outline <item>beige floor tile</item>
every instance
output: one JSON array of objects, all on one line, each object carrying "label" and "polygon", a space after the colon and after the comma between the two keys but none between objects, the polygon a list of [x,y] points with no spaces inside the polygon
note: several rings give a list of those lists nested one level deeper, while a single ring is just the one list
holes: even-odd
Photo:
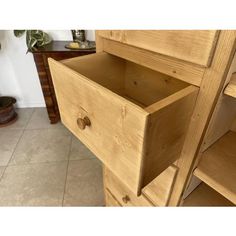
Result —
[{"label": "beige floor tile", "polygon": [[66,174],[67,166],[67,162],[61,162],[59,163],[35,164],[28,165],[14,166],[8,166],[0,182],[0,205],[3,206],[61,206],[63,197]]},{"label": "beige floor tile", "polygon": [[103,191],[102,170],[102,166],[100,162],[96,159],[90,160],[70,161],[68,169],[66,187],[64,198],[64,206],[104,206],[104,195]]},{"label": "beige floor tile", "polygon": [[15,150],[14,154],[9,165],[13,165],[29,163],[37,163],[68,160],[71,142],[71,134],[67,131],[63,129],[45,129],[41,130],[25,130],[23,135]]},{"label": "beige floor tile", "polygon": [[6,166],[11,158],[17,143],[19,140],[23,132],[23,130],[1,130],[0,128],[0,166]]},{"label": "beige floor tile", "polygon": [[5,167],[0,167],[0,180],[2,176],[2,175],[4,171]]},{"label": "beige floor tile", "polygon": [[65,128],[64,125],[63,126],[61,122],[59,122],[55,124],[51,124],[49,119],[48,116],[46,108],[35,108],[35,109],[31,118],[27,126],[26,125],[26,129],[50,129]]},{"label": "beige floor tile", "polygon": [[16,109],[16,111],[18,115],[17,121],[9,126],[2,128],[0,129],[5,130],[20,129],[24,129],[28,123],[34,111],[34,108],[19,108],[21,109]]},{"label": "beige floor tile", "polygon": [[71,148],[70,155],[69,159],[72,160],[76,160],[89,159],[93,159],[97,157],[84,145],[74,136],[72,138],[72,143]]}]

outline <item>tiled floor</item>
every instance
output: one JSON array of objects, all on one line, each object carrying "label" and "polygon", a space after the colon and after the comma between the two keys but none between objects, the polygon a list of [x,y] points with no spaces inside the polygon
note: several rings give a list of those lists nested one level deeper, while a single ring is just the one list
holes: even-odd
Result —
[{"label": "tiled floor", "polygon": [[45,108],[26,108],[17,110],[19,117],[16,123],[4,128],[0,128],[0,206],[104,206],[104,202],[102,176],[102,166],[99,160],[76,138],[60,123],[53,125],[49,122]]}]

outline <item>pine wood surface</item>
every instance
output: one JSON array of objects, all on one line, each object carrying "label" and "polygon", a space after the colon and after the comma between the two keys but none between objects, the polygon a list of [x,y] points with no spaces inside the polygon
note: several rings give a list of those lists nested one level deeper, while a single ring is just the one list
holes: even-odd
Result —
[{"label": "pine wood surface", "polygon": [[177,166],[179,167],[179,171],[177,176],[171,197],[169,205],[174,206],[179,205],[185,189],[190,179],[196,160],[201,145],[208,125],[216,103],[219,96],[223,88],[225,80],[233,58],[235,50],[235,45],[236,31],[232,31],[221,31],[218,41],[213,59],[210,67],[206,68],[194,111],[193,113],[191,122],[186,136],[185,141],[180,158],[178,159]]},{"label": "pine wood surface", "polygon": [[[60,62],[53,60],[49,61],[57,96],[63,123],[99,158],[135,193],[139,195],[144,187],[177,159],[181,149],[192,111],[194,106],[198,88],[157,72],[106,53],[99,53],[67,60]],[[78,128],[77,121],[82,119],[87,116],[91,124],[82,130]]]},{"label": "pine wood surface", "polygon": [[216,207],[223,206],[221,207],[230,206],[234,206],[234,204],[233,204],[221,195],[216,191],[210,187],[206,184],[205,183],[201,183],[184,201],[182,206],[189,207]]},{"label": "pine wood surface", "polygon": [[230,131],[221,138],[210,147],[202,154],[200,162],[194,172],[197,177],[206,183],[235,204],[236,204],[236,133]]},{"label": "pine wood surface", "polygon": [[218,37],[218,31],[212,30],[158,30],[105,30],[98,33],[102,37],[117,41],[140,48],[158,53],[164,55],[190,62],[203,66],[209,66],[211,62],[212,57]]}]

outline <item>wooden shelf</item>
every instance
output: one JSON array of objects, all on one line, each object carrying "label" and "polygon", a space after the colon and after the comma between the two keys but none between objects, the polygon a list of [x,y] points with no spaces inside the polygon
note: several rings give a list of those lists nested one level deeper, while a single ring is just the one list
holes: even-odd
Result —
[{"label": "wooden shelf", "polygon": [[183,205],[181,206],[207,206],[234,206],[234,204],[225,198],[213,189],[204,183],[201,183],[184,201]]},{"label": "wooden shelf", "polygon": [[144,188],[142,190],[142,194],[154,204],[154,205],[159,206],[167,206],[169,201],[169,199],[173,186],[177,173],[177,167],[174,165],[172,165],[169,167],[164,171],[149,184]]},{"label": "wooden shelf", "polygon": [[203,153],[201,160],[197,168],[195,169],[194,174],[197,177],[221,194],[235,204],[236,204],[236,132],[232,132],[230,131],[222,137]]},{"label": "wooden shelf", "polygon": [[224,94],[235,98],[236,98],[236,74],[235,72],[232,76],[230,81],[226,88],[225,87]]}]

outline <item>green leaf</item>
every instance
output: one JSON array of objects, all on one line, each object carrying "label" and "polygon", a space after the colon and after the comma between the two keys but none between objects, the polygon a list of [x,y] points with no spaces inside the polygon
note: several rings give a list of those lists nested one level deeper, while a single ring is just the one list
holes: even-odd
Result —
[{"label": "green leaf", "polygon": [[32,51],[33,48],[36,48],[47,44],[51,42],[51,39],[49,35],[41,30],[26,30],[26,42],[28,49],[28,51]]},{"label": "green leaf", "polygon": [[21,37],[24,33],[26,30],[14,30],[14,35],[17,37]]}]

